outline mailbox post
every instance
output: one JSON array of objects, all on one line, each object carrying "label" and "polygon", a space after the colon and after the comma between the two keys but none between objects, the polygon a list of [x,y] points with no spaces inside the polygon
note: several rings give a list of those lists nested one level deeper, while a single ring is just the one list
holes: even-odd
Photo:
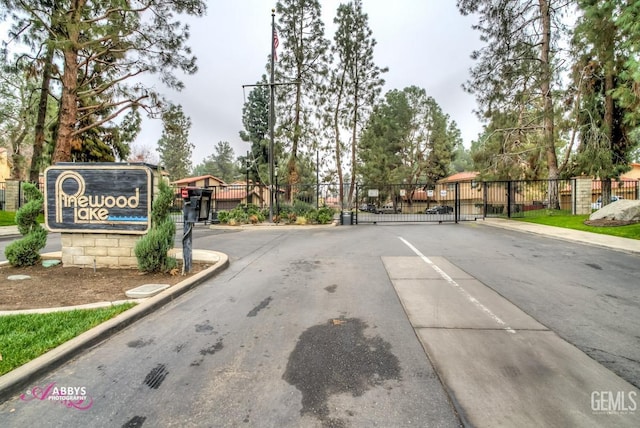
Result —
[{"label": "mailbox post", "polygon": [[190,190],[184,187],[181,191],[181,195],[183,199],[183,236],[182,240],[183,254],[183,274],[191,272],[192,258],[192,230],[196,215],[197,196],[190,197]]},{"label": "mailbox post", "polygon": [[183,237],[182,241],[183,247],[183,273],[189,273],[192,265],[192,236],[193,226],[195,222],[208,220],[211,206],[211,200],[212,190],[199,188],[188,187],[181,189],[181,196],[183,199]]}]

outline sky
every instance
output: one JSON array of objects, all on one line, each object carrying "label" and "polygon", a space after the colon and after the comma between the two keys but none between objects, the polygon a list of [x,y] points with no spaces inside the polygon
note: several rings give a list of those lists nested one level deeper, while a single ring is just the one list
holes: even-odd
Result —
[{"label": "sky", "polygon": [[[194,146],[192,161],[194,167],[215,152],[215,147],[220,140],[229,142],[236,156],[245,154],[250,146],[238,137],[242,127],[242,107],[251,89],[242,86],[256,83],[265,71],[271,48],[271,10],[275,7],[276,1],[254,0],[209,0],[206,17],[182,19],[191,26],[191,36],[188,43],[197,57],[199,70],[196,74],[182,77],[185,87],[181,92],[171,91],[157,84],[156,89],[165,94],[173,103],[181,105],[186,115],[191,118],[190,141]],[[363,0],[363,9],[369,18],[369,26],[377,43],[374,52],[374,60],[378,66],[390,68],[383,76],[386,82],[382,93],[414,85],[424,89],[458,125],[467,148],[483,129],[473,111],[476,107],[474,96],[463,91],[462,85],[467,79],[473,63],[469,55],[481,46],[479,33],[471,30],[475,18],[461,16],[452,0]],[[141,132],[134,145],[155,150],[162,131],[161,120],[144,120]],[[333,21],[340,0],[320,0],[327,38],[332,39],[335,28]]]}]

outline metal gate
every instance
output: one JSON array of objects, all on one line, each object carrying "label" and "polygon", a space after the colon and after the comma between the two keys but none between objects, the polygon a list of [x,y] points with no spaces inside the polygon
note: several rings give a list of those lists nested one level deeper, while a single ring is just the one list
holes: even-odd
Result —
[{"label": "metal gate", "polygon": [[368,185],[358,184],[356,190],[355,224],[410,222],[408,223],[429,222],[454,222],[475,220],[484,217],[483,210],[484,204],[482,188],[473,182],[439,182],[436,186],[430,186],[423,184],[415,184],[411,185],[401,184]]}]

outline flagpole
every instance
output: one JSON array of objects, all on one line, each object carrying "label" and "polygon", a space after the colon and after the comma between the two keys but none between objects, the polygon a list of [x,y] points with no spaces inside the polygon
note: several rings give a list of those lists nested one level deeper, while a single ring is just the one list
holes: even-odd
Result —
[{"label": "flagpole", "polygon": [[274,99],[275,89],[275,78],[274,74],[275,70],[275,56],[276,52],[275,39],[276,35],[275,22],[275,9],[272,9],[272,14],[271,33],[270,37],[271,43],[271,56],[270,79],[270,95],[269,118],[269,133],[270,137],[269,146],[269,192],[270,196],[269,211],[269,221],[274,222],[273,204],[274,206],[274,133],[275,111],[275,103]]}]

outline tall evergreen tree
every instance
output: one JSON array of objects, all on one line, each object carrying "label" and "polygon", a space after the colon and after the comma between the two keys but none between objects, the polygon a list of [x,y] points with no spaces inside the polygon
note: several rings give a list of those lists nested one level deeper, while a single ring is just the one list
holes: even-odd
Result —
[{"label": "tall evergreen tree", "polygon": [[617,18],[613,17],[621,33],[620,48],[628,53],[621,75],[624,84],[619,84],[613,95],[620,101],[620,105],[625,109],[624,121],[631,127],[636,128],[640,125],[640,91],[637,90],[640,83],[640,26],[637,25],[640,20],[640,3],[633,0],[619,0],[620,6],[616,12]]},{"label": "tall evergreen tree", "polygon": [[[494,132],[506,131],[512,136],[505,140],[518,151],[523,140],[530,142],[535,139],[544,150],[548,179],[559,178],[556,144],[554,82],[558,81],[558,73],[561,68],[557,62],[557,44],[562,26],[559,17],[569,3],[556,0],[519,0],[507,2],[500,0],[457,0],[457,5],[462,14],[477,14],[479,21],[473,28],[481,32],[481,38],[488,44],[472,56],[478,63],[471,69],[471,77],[465,88],[475,94],[481,109],[479,116],[491,120],[495,117],[501,120],[512,116],[512,122],[503,128],[495,128]],[[558,205],[557,189],[550,187],[550,200],[553,205]]]},{"label": "tall evergreen tree", "polygon": [[28,149],[28,141],[33,134],[33,124],[35,120],[35,115],[37,99],[32,95],[35,84],[34,79],[29,79],[28,74],[25,70],[18,67],[3,67],[0,71],[0,147],[6,147],[10,156],[11,177],[16,179],[25,180],[26,158],[25,153]]},{"label": "tall evergreen tree", "polygon": [[305,147],[312,147],[316,140],[318,132],[313,120],[316,113],[317,100],[322,81],[326,78],[328,70],[328,54],[329,42],[324,35],[325,26],[321,19],[321,6],[319,0],[281,0],[275,5],[279,23],[278,27],[281,50],[276,68],[277,82],[282,83],[295,82],[299,84],[278,86],[278,103],[277,107],[278,133],[287,147],[288,157],[286,167],[287,180],[291,184],[299,183],[298,158],[299,152]]},{"label": "tall evergreen tree", "polygon": [[[327,91],[327,107],[325,115],[325,122],[330,124],[329,129],[335,153],[340,192],[344,190],[342,165],[344,161],[343,156],[343,149],[349,150],[350,178],[348,200],[349,206],[354,194],[357,173],[357,148],[362,129],[385,83],[381,76],[388,69],[378,67],[374,61],[374,49],[376,42],[368,25],[368,16],[363,10],[361,0],[355,0],[338,7],[334,23],[338,25],[334,39],[336,63],[330,74],[330,84]],[[341,136],[343,128],[350,144],[346,146]],[[343,194],[339,196],[343,201]]]},{"label": "tall evergreen tree", "polygon": [[267,80],[264,74],[261,81],[250,91],[242,111],[242,119],[244,130],[240,131],[240,139],[251,144],[250,154],[248,159],[244,159],[245,167],[248,160],[250,166],[249,171],[249,179],[255,182],[267,183],[269,174],[269,143],[268,139],[269,127],[269,90]]},{"label": "tall evergreen tree", "polygon": [[634,85],[626,80],[629,76],[625,72],[629,51],[625,49],[620,49],[625,36],[615,21],[623,2],[618,1],[604,2],[592,0],[579,0],[578,5],[582,13],[575,28],[573,41],[577,56],[574,68],[574,86],[576,90],[576,120],[580,143],[577,152],[574,173],[584,173],[599,177],[603,180],[602,195],[604,205],[611,199],[611,180],[630,169],[630,155],[638,141],[633,141],[631,134],[634,125],[625,119],[638,114],[632,109],[631,113],[616,95],[616,89]]},{"label": "tall evergreen tree", "polygon": [[228,141],[219,141],[215,148],[215,152],[207,157],[199,164],[195,166],[192,175],[196,176],[205,175],[212,175],[221,179],[226,182],[230,182],[237,178],[238,174],[237,168],[234,159],[234,152]]},{"label": "tall evergreen tree", "polygon": [[[389,91],[382,102],[375,107],[362,136],[359,151],[359,157],[362,162],[360,170],[365,183],[382,187],[387,183],[402,183],[411,188],[418,184],[422,184],[432,188],[437,181],[449,174],[454,156],[454,149],[461,144],[460,132],[455,124],[441,109],[435,100],[427,95],[425,90],[412,86],[401,91],[395,90]],[[384,196],[396,197],[389,189]]]},{"label": "tall evergreen tree", "polygon": [[[136,108],[146,110],[149,115],[159,114],[162,103],[159,94],[141,84],[139,78],[142,74],[158,74],[163,82],[172,89],[180,90],[183,85],[174,73],[176,69],[186,73],[193,73],[197,70],[195,59],[186,43],[189,35],[188,28],[175,19],[176,14],[203,15],[206,8],[204,0],[184,0],[172,1],[140,0],[132,4],[115,0],[72,0],[65,2],[26,0],[2,0],[2,6],[11,11],[12,35],[23,35],[34,57],[46,56],[53,49],[53,62],[58,73],[60,93],[56,95],[60,104],[56,138],[52,162],[71,161],[74,149],[85,140],[85,133],[92,131],[92,142],[97,143],[96,135],[107,132],[99,138],[103,145],[123,136],[115,131],[114,120],[122,114]],[[43,91],[47,88],[43,73]]]},{"label": "tall evergreen tree", "polygon": [[158,150],[161,162],[172,180],[176,180],[187,177],[191,169],[191,157],[194,146],[189,140],[189,135],[191,124],[190,118],[185,115],[180,105],[172,105],[162,114],[163,128],[162,134],[158,144]]}]

